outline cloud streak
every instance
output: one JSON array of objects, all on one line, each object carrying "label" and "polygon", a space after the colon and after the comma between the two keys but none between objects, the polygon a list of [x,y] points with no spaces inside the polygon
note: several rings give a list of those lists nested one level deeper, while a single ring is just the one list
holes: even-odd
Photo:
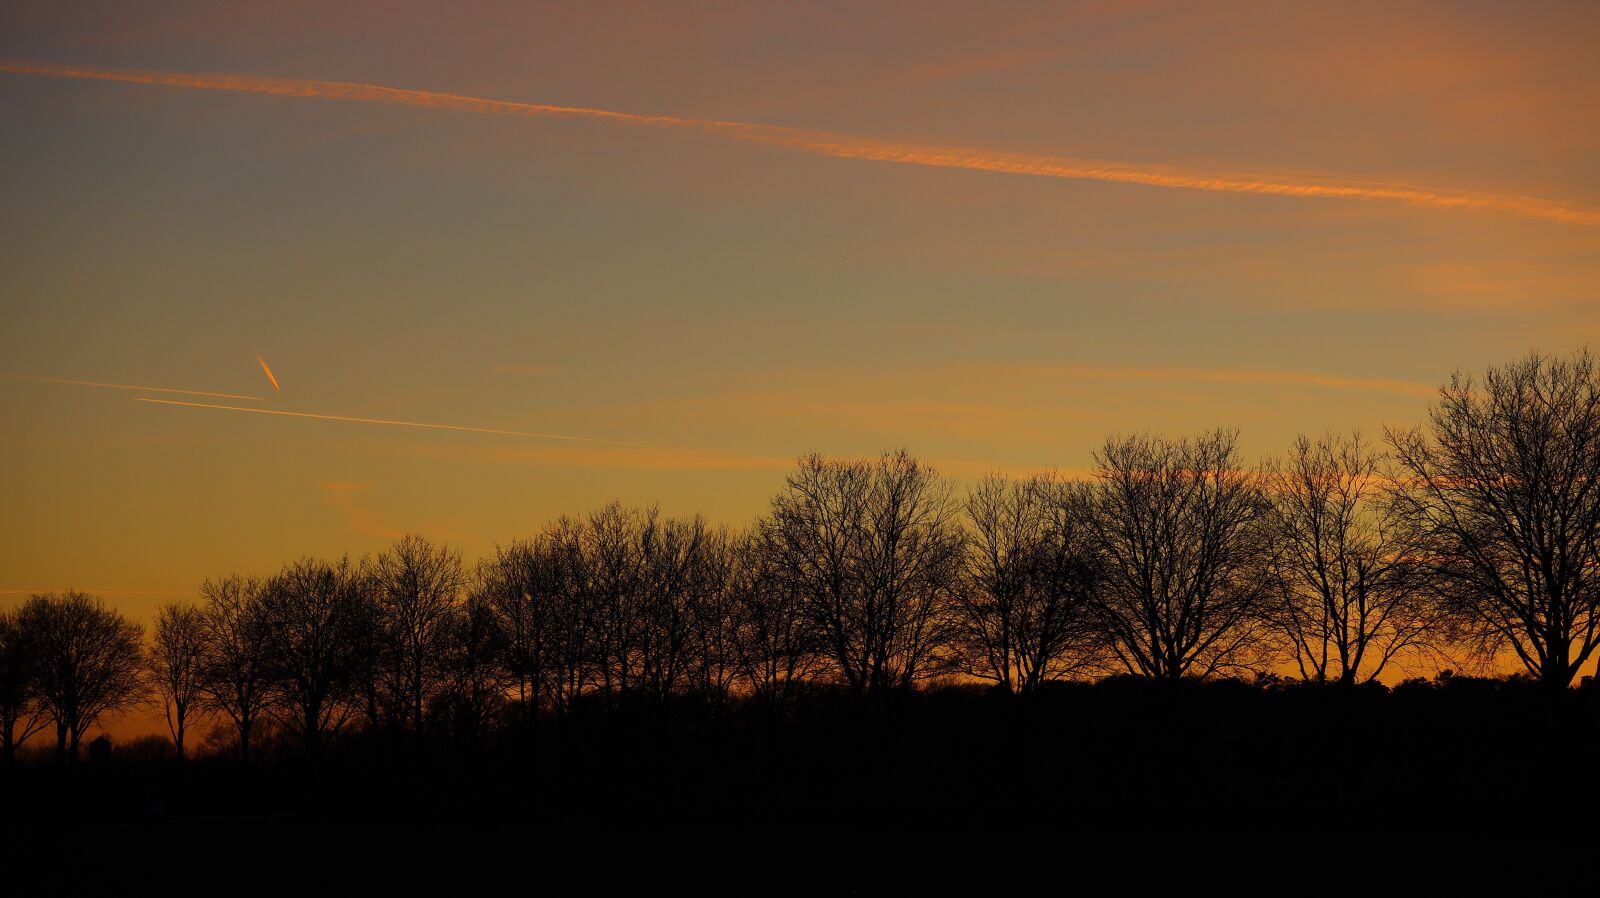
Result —
[{"label": "cloud streak", "polygon": [[263,357],[262,357],[258,351],[255,355],[262,369],[272,385],[275,391],[281,391],[279,382]]},{"label": "cloud streak", "polygon": [[267,401],[265,397],[261,397],[250,395],[125,384],[98,382],[25,375],[0,374],[0,378],[22,381],[84,386],[129,391],[152,392],[254,401]]},{"label": "cloud streak", "polygon": [[204,74],[104,68],[0,60],[0,72],[316,99],[369,102],[497,115],[599,120],[626,125],[691,130],[833,157],[1052,178],[1114,182],[1164,188],[1247,194],[1392,202],[1437,209],[1491,211],[1574,225],[1600,226],[1600,212],[1533,197],[1271,173],[1216,172],[1185,168],[885,140],[861,136],[744,122],[638,114],[596,108],[517,102],[371,84],[226,74]]},{"label": "cloud streak", "polygon": [[590,437],[536,432],[525,432],[470,426],[334,415],[294,411],[159,399],[144,397],[129,397],[135,401],[162,405],[263,414],[279,416],[354,423],[474,433],[600,444],[604,445],[649,448],[636,443]]}]

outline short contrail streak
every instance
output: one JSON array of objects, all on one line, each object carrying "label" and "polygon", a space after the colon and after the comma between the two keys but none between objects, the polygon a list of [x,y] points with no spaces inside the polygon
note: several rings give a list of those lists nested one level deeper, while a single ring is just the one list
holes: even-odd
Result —
[{"label": "short contrail streak", "polygon": [[304,412],[158,399],[143,397],[129,397],[136,401],[165,405],[255,413],[322,420],[487,434],[647,448],[642,444],[598,438],[535,432],[524,432],[468,426],[332,415]]},{"label": "short contrail streak", "polygon": [[267,401],[264,397],[240,394],[123,384],[95,382],[25,375],[0,374],[0,378],[15,380],[86,386],[131,391],[154,392],[254,401]]},{"label": "short contrail streak", "polygon": [[1309,178],[1282,174],[1241,174],[952,146],[928,145],[754,123],[636,114],[603,109],[516,102],[370,84],[223,74],[199,74],[75,66],[0,60],[0,72],[335,100],[352,100],[501,115],[596,119],[631,125],[696,130],[742,140],[777,145],[826,156],[1056,178],[1093,180],[1206,191],[1395,202],[1441,209],[1478,209],[1577,225],[1600,225],[1600,212],[1533,197],[1416,187],[1408,185]]},{"label": "short contrail streak", "polygon": [[255,354],[261,367],[276,391],[281,391],[279,383],[274,374],[263,357],[257,352]]}]

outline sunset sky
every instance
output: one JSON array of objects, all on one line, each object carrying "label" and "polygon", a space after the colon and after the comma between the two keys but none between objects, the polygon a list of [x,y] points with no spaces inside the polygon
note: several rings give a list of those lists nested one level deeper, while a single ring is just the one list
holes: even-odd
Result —
[{"label": "sunset sky", "polygon": [[222,573],[269,574],[296,556],[373,553],[408,529],[445,539],[473,560],[565,513],[617,499],[738,525],[758,515],[800,452],[861,455],[904,445],[964,481],[990,470],[1082,469],[1108,433],[1239,427],[1250,459],[1284,450],[1296,433],[1417,423],[1448,373],[1600,341],[1600,7],[1593,3],[1414,3],[668,4],[10,4],[0,7],[0,416],[0,608],[41,590],[90,589],[139,619]]}]

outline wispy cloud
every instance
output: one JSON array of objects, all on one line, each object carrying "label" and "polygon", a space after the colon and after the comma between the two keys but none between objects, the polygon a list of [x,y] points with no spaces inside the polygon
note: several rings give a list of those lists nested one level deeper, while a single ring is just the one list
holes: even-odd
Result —
[{"label": "wispy cloud", "polygon": [[342,481],[331,481],[317,484],[323,491],[326,500],[343,514],[347,525],[353,532],[384,539],[395,539],[402,535],[402,531],[382,525],[374,514],[360,499],[359,494],[367,488],[368,484]]},{"label": "wispy cloud", "polygon": [[1093,180],[1169,188],[1233,193],[1393,202],[1438,209],[1493,211],[1576,225],[1600,225],[1600,211],[1534,197],[1274,173],[1238,173],[897,141],[756,123],[638,114],[596,108],[517,102],[371,84],[227,74],[204,74],[104,68],[0,60],[0,72],[308,98],[373,102],[497,115],[593,119],[628,125],[694,130],[741,140],[775,145],[825,156],[1053,178]]},{"label": "wispy cloud", "polygon": [[0,374],[0,378],[13,380],[81,386],[141,392],[151,392],[253,401],[267,401],[265,397],[241,394],[125,384],[87,381],[26,375]]},{"label": "wispy cloud", "polygon": [[388,419],[356,417],[305,412],[157,399],[144,397],[130,397],[135,401],[172,406],[251,413],[353,423],[463,432],[622,446],[645,448],[640,444],[599,438],[548,433],[515,431],[481,427]]}]

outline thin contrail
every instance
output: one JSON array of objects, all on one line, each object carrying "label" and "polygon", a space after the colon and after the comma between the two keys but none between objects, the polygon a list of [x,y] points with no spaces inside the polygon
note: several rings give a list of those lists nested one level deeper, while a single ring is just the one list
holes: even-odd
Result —
[{"label": "thin contrail", "polygon": [[281,391],[278,380],[277,379],[265,360],[258,351],[255,354],[261,367],[276,391]]},{"label": "thin contrail", "polygon": [[1408,185],[1309,178],[1285,174],[1242,174],[962,147],[912,143],[754,123],[636,114],[603,109],[507,101],[371,84],[224,74],[202,74],[102,68],[0,60],[0,72],[335,100],[351,100],[504,115],[598,119],[623,124],[696,130],[748,141],[772,144],[826,156],[1056,178],[1096,180],[1205,191],[1396,202],[1442,209],[1474,209],[1506,212],[1526,217],[1578,225],[1600,225],[1600,212],[1533,197],[1416,187]]},{"label": "thin contrail", "polygon": [[86,386],[131,391],[154,392],[256,401],[267,401],[265,397],[241,394],[124,384],[96,382],[26,375],[0,374],[0,378],[15,380]]},{"label": "thin contrail", "polygon": [[143,397],[129,397],[136,401],[165,405],[244,412],[344,422],[466,432],[510,436],[647,448],[642,444],[599,438],[535,432],[524,432],[469,426],[333,415],[282,410],[158,399]]}]

